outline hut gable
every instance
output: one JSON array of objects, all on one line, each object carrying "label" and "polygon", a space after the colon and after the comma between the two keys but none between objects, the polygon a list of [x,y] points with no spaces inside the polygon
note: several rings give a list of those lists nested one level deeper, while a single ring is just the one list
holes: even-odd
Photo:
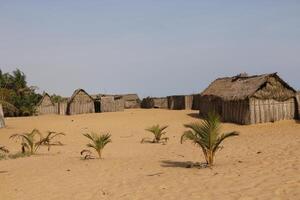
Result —
[{"label": "hut gable", "polygon": [[94,113],[95,111],[94,100],[85,90],[81,89],[76,89],[78,90],[75,90],[68,103],[67,113],[70,115],[77,114],[90,113]]},{"label": "hut gable", "polygon": [[295,90],[291,87],[278,76],[276,72],[271,74],[267,74],[251,76],[239,75],[238,76],[221,78],[217,79],[208,86],[201,94],[201,96],[207,96],[211,98],[218,98],[226,100],[243,100],[252,97],[267,99],[285,100],[294,96],[295,96]]},{"label": "hut gable", "polygon": [[51,99],[50,95],[48,93],[44,93],[41,99],[37,105],[38,106],[54,106],[54,104]]},{"label": "hut gable", "polygon": [[37,105],[37,113],[38,115],[53,114],[57,114],[58,112],[58,105],[53,103],[53,102],[49,94],[48,93],[44,93],[41,99]]}]

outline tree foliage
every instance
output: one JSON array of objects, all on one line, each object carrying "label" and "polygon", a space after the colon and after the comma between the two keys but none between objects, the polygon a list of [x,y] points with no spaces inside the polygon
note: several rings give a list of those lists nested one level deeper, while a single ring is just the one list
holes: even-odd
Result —
[{"label": "tree foliage", "polygon": [[3,104],[4,116],[26,116],[35,114],[35,107],[38,102],[41,98],[41,95],[36,93],[36,87],[28,86],[26,79],[26,75],[22,71],[18,69],[14,70],[11,74],[9,73],[3,73],[0,68],[0,103]]}]

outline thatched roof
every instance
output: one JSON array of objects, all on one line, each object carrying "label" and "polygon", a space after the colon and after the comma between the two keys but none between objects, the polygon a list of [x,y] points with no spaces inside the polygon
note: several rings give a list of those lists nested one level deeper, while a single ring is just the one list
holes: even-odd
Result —
[{"label": "thatched roof", "polygon": [[41,99],[40,100],[37,105],[38,106],[40,106],[46,97],[49,97],[50,100],[53,105],[54,105],[53,101],[52,101],[51,97],[48,93],[44,92]]},{"label": "thatched roof", "polygon": [[125,101],[140,101],[140,100],[137,94],[121,94],[118,96],[122,96]]},{"label": "thatched roof", "polygon": [[[276,72],[271,74],[267,74],[250,76],[243,74],[232,77],[219,78],[212,82],[201,94],[201,96],[208,96],[212,98],[220,98],[226,100],[242,100],[248,98],[252,96],[256,93],[268,83],[270,83],[270,78],[272,78],[279,82],[281,87],[283,86],[285,88],[280,88],[279,92],[284,92],[284,94],[282,93],[280,97],[285,96],[288,98],[294,95],[296,91],[278,76]],[[269,93],[265,90],[265,99],[267,96],[276,95],[271,90]]]},{"label": "thatched roof", "polygon": [[85,90],[81,89],[77,89],[72,93],[74,94],[70,97],[69,102],[72,102],[73,100],[79,92],[83,92],[84,93],[94,101],[93,97],[88,94]]}]

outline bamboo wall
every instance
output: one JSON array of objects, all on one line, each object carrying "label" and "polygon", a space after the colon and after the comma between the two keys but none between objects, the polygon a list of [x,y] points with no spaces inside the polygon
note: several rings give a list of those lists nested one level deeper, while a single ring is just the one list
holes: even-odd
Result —
[{"label": "bamboo wall", "polygon": [[119,99],[115,99],[115,110],[116,112],[123,111],[124,111],[124,99],[122,98],[117,98]]},{"label": "bamboo wall", "polygon": [[39,106],[37,106],[37,114],[39,115],[56,114],[58,113],[58,106],[57,104],[53,104],[49,96],[45,96]]},{"label": "bamboo wall", "polygon": [[185,95],[187,96],[182,95],[179,95],[175,96],[169,96],[167,97],[168,101],[168,108],[172,110],[177,110],[192,109],[193,101],[193,96],[191,95]]},{"label": "bamboo wall", "polygon": [[250,120],[251,124],[259,123],[272,122],[276,121],[283,120],[295,119],[296,115],[296,103],[294,98],[289,98],[291,99],[282,102],[271,99],[263,100],[252,98],[250,100]]},{"label": "bamboo wall", "polygon": [[235,101],[222,101],[221,104],[221,115],[222,121],[227,122],[231,122],[239,124],[250,124],[250,116],[249,101],[247,100],[239,100]]},{"label": "bamboo wall", "polygon": [[115,112],[115,106],[114,97],[110,96],[111,97],[101,97],[100,100],[100,112]]},{"label": "bamboo wall", "polygon": [[0,104],[0,128],[4,128],[5,127],[5,123],[3,109],[2,104]]},{"label": "bamboo wall", "polygon": [[296,113],[297,115],[297,119],[300,119],[300,93],[298,92],[296,96],[296,109],[297,109]]},{"label": "bamboo wall", "polygon": [[87,95],[83,92],[81,91],[75,96],[74,97],[69,103],[68,108],[68,114],[71,115],[82,114],[91,113],[95,113],[95,108],[94,101],[91,97]]},{"label": "bamboo wall", "polygon": [[67,113],[67,109],[68,103],[66,102],[60,102],[58,105],[58,114],[61,115],[66,115]]},{"label": "bamboo wall", "polygon": [[199,94],[194,94],[193,97],[192,110],[200,110],[200,101],[201,95]]}]

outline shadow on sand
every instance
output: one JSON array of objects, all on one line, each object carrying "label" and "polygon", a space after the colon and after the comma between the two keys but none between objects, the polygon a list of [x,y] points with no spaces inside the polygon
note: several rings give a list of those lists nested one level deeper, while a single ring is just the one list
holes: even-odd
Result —
[{"label": "shadow on sand", "polygon": [[183,161],[174,161],[168,160],[165,160],[161,161],[161,167],[163,167],[170,168],[168,167],[177,168],[200,168],[198,169],[206,168],[208,167],[206,163],[202,163],[196,162],[196,163],[189,161],[181,162]]},{"label": "shadow on sand", "polygon": [[187,115],[193,118],[200,119],[202,118],[200,117],[199,113],[190,113],[188,114]]}]

